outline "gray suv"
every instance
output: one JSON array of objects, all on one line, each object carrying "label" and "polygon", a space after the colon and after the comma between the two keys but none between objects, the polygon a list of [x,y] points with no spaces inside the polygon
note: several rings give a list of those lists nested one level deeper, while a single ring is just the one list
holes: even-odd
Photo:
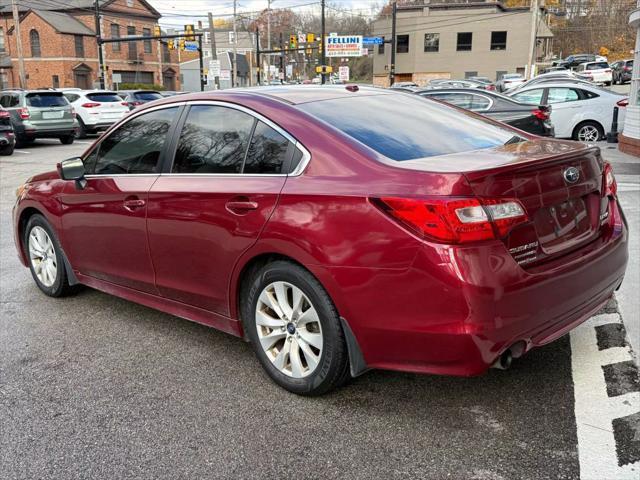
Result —
[{"label": "gray suv", "polygon": [[37,138],[58,138],[64,145],[73,143],[78,124],[75,119],[75,111],[61,92],[46,90],[5,90],[0,93],[0,105],[6,109],[10,114],[18,146],[24,145],[33,141]]}]

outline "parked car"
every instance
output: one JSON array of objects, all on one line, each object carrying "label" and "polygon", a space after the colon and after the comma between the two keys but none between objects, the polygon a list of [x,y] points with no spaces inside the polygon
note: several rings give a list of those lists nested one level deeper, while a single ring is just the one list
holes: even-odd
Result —
[{"label": "parked car", "polygon": [[479,88],[484,89],[488,86],[485,83],[478,81],[467,79],[462,80],[454,79],[434,79],[429,82],[428,87],[431,88]]},{"label": "parked car", "polygon": [[579,65],[576,70],[577,73],[585,76],[597,84],[611,85],[612,81],[612,72],[611,68],[607,62],[586,62]]},{"label": "parked car", "polygon": [[15,147],[15,136],[9,112],[1,106],[0,108],[0,155],[7,156],[12,155]]},{"label": "parked car", "polygon": [[554,126],[556,137],[572,139],[585,142],[593,142],[604,138],[605,134],[612,129],[613,111],[614,107],[619,107],[618,128],[623,129],[627,100],[623,95],[591,85],[580,83],[562,83],[558,82],[529,86],[511,94],[511,98],[534,105],[551,105],[551,121]]},{"label": "parked car", "polygon": [[633,68],[633,59],[626,60],[622,60],[611,64],[612,74],[612,84],[623,84],[631,81]]},{"label": "parked car", "polygon": [[580,83],[593,86],[595,84],[586,77],[571,71],[567,71],[563,72],[557,72],[541,74],[509,90],[508,94],[510,95],[517,91],[533,85],[538,85],[546,83],[558,83],[562,82],[571,83]]},{"label": "parked car", "polygon": [[571,55],[565,58],[562,64],[567,67],[565,68],[572,69],[577,68],[581,63],[590,62],[608,62],[608,58],[603,56],[592,54],[574,54],[576,55]]},{"label": "parked car", "polygon": [[504,74],[498,81],[496,84],[496,90],[499,92],[504,92],[517,87],[526,81],[526,80],[522,74]]},{"label": "parked car", "polygon": [[547,67],[543,69],[542,69],[540,73],[543,74],[550,73],[567,71],[567,70],[566,66],[562,65],[557,65],[555,66]]},{"label": "parked car", "polygon": [[402,82],[396,82],[390,87],[393,89],[400,88],[413,87],[417,87],[419,86],[415,83],[410,81],[406,81]]},{"label": "parked car", "polygon": [[496,86],[494,81],[493,81],[487,77],[477,76],[472,76],[467,78],[467,80],[475,82],[482,84],[484,89],[494,91],[496,90]]},{"label": "parked car", "polygon": [[128,113],[129,109],[128,103],[124,101],[116,92],[102,90],[78,91],[64,91],[63,94],[75,109],[78,125],[77,138],[84,138],[90,133],[94,133],[105,130]]},{"label": "parked car", "polygon": [[122,91],[118,91],[118,95],[122,97],[128,104],[129,109],[132,110],[139,106],[151,101],[157,100],[163,98],[160,92],[152,90],[124,90]]},{"label": "parked car", "polygon": [[75,111],[64,96],[62,92],[50,90],[5,90],[0,93],[0,105],[10,113],[12,126],[13,126],[18,146],[31,142],[38,138],[58,138],[64,145],[73,143],[78,125],[75,119]]},{"label": "parked car", "polygon": [[475,89],[434,89],[415,92],[420,96],[437,99],[464,109],[483,114],[488,117],[508,124],[512,126],[536,135],[547,136],[553,136],[553,128],[550,122],[550,109],[546,106],[538,106],[534,108],[528,104],[521,103],[507,96],[492,91],[479,91]]},{"label": "parked car", "polygon": [[455,375],[479,375],[492,365],[502,368],[533,347],[555,340],[602,308],[623,281],[628,255],[628,230],[616,196],[616,185],[611,166],[603,161],[597,147],[538,137],[438,102],[386,89],[348,87],[282,87],[198,93],[167,99],[135,110],[79,157],[62,161],[56,171],[36,175],[19,188],[13,213],[16,245],[21,259],[44,294],[54,297],[72,293],[76,284],[84,284],[248,339],[269,377],[289,391],[305,395],[319,395],[372,368]]}]

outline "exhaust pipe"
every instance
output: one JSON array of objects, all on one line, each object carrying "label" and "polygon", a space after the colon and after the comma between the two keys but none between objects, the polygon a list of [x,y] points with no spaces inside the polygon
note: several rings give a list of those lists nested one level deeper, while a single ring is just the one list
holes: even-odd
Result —
[{"label": "exhaust pipe", "polygon": [[512,354],[510,349],[508,349],[492,364],[490,368],[502,370],[507,370],[511,366],[512,360]]}]

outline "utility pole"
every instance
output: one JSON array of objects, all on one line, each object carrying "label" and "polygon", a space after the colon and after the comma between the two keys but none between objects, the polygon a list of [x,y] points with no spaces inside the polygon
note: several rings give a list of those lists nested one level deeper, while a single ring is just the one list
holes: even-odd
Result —
[{"label": "utility pole", "polygon": [[[217,53],[215,35],[214,23],[213,16],[211,12],[208,13],[209,29],[210,40],[211,54],[211,59],[217,61]],[[219,81],[219,77],[215,75],[214,81],[216,90],[220,88]]]},{"label": "utility pole", "polygon": [[285,66],[284,55],[283,34],[281,31],[279,35],[280,45],[280,69],[282,77],[280,80],[282,84],[285,79],[286,81],[286,75]]},{"label": "utility pole", "polygon": [[19,78],[20,88],[27,89],[25,68],[24,61],[24,57],[22,49],[22,41],[20,27],[20,22],[18,9],[17,0],[12,0],[12,7],[16,38],[17,50],[19,65]]},{"label": "utility pole", "polygon": [[[321,51],[321,66],[324,67],[325,65],[326,60],[325,35],[325,0],[321,0],[321,47],[320,45]],[[324,69],[321,74],[321,84],[325,85],[326,79]]]},{"label": "utility pole", "polygon": [[532,79],[534,75],[535,64],[536,60],[536,52],[537,48],[536,41],[538,21],[539,7],[539,0],[531,0],[531,14],[532,18],[531,25],[530,48],[528,63],[527,68],[527,78]]},{"label": "utility pole", "polygon": [[256,54],[257,76],[257,85],[261,85],[261,72],[262,68],[260,56],[260,43],[259,30],[256,24],[256,29],[255,33],[256,37]]},{"label": "utility pole", "polygon": [[234,0],[233,23],[234,42],[233,45],[233,56],[232,79],[232,87],[237,86],[237,47],[237,32],[236,28],[237,12],[237,0]]},{"label": "utility pole", "polygon": [[102,45],[100,42],[101,36],[100,17],[99,4],[99,0],[95,0],[95,27],[97,43],[99,64],[99,81],[100,89],[105,89],[104,62]]},{"label": "utility pole", "polygon": [[389,86],[393,86],[395,82],[395,64],[397,35],[396,34],[397,7],[397,2],[398,1],[394,0],[392,4],[392,28],[391,37],[392,35],[391,44],[391,54],[389,70]]}]

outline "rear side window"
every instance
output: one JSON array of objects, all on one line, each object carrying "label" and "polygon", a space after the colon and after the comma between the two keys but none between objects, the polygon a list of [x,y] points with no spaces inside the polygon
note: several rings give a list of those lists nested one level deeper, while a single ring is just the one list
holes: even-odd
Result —
[{"label": "rear side window", "polygon": [[79,97],[79,95],[75,94],[65,93],[64,95],[67,99],[69,102],[73,102],[77,100]]},{"label": "rear side window", "polygon": [[562,103],[575,101],[579,100],[579,96],[576,90],[568,88],[549,88],[547,103],[551,105],[552,104]]},{"label": "rear side window", "polygon": [[401,161],[495,147],[503,144],[513,137],[514,133],[475,116],[418,96],[402,94],[380,94],[374,95],[358,96],[300,104],[298,108],[333,126],[340,131],[388,158],[397,161]]},{"label": "rear side window", "polygon": [[109,103],[118,102],[122,102],[122,99],[118,95],[114,93],[104,92],[97,93],[90,93],[85,96],[91,100],[96,102]]},{"label": "rear side window", "polygon": [[201,106],[192,106],[182,130],[172,169],[173,173],[237,173],[241,172],[255,118],[245,113],[234,109],[217,106]]},{"label": "rear side window", "polygon": [[59,107],[63,106],[68,105],[67,99],[60,93],[55,93],[32,93],[26,95],[26,102],[27,106],[36,107]]},{"label": "rear side window", "polygon": [[590,99],[599,97],[599,95],[593,92],[585,90],[580,90],[584,99]]},{"label": "rear side window", "polygon": [[276,174],[281,173],[286,159],[290,156],[291,150],[289,149],[290,143],[285,137],[272,128],[260,121],[257,122],[251,141],[244,166],[243,173]]},{"label": "rear side window", "polygon": [[162,97],[159,93],[155,92],[138,92],[133,95],[136,99],[146,101],[151,101],[156,100],[162,98]]},{"label": "rear side window", "polygon": [[527,91],[518,93],[512,96],[512,97],[520,102],[528,104],[540,105],[542,103],[542,99],[544,91],[543,89],[534,89]]}]

